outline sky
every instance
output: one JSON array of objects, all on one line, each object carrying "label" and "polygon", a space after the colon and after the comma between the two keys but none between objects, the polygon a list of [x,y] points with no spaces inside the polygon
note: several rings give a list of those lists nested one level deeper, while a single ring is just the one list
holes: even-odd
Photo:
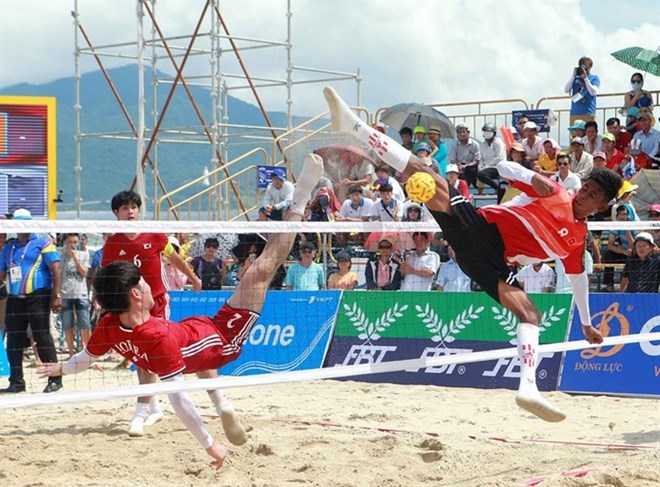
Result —
[{"label": "sky", "polygon": [[[540,97],[560,95],[579,57],[586,54],[594,60],[593,72],[601,77],[601,92],[626,92],[633,69],[613,59],[609,53],[635,44],[655,50],[660,44],[660,1],[654,0],[617,1],[573,0],[530,0],[524,1],[448,0],[292,0],[292,53],[293,65],[353,73],[359,68],[362,80],[360,103],[371,110],[401,102],[443,103],[500,98],[522,98],[534,104]],[[23,82],[37,84],[74,75],[74,49],[73,0],[0,0],[0,88]],[[286,0],[220,0],[221,11],[231,35],[286,42]],[[136,41],[137,35],[136,0],[78,0],[80,22],[95,45]],[[158,0],[155,7],[158,23],[166,36],[191,34],[202,10],[203,0]],[[244,60],[252,76],[275,79],[286,79],[287,51],[280,47],[243,51]],[[304,84],[293,87],[293,113],[311,116],[326,109],[321,92],[323,84]],[[260,88],[260,94],[269,110],[286,110],[285,88]],[[331,83],[350,104],[358,103],[355,81],[336,81]],[[187,63],[186,74],[209,73],[209,58],[200,56]],[[223,71],[231,74],[240,72],[231,51],[221,55]],[[88,55],[80,61],[83,73],[97,69]],[[644,88],[660,90],[660,79],[649,75]],[[294,71],[294,80],[318,79],[321,75]],[[135,61],[104,58],[106,68]],[[249,91],[231,90],[231,94],[253,103]],[[161,58],[157,66],[164,71],[173,72],[168,60]],[[114,52],[136,54],[135,46]],[[147,17],[144,24],[149,37],[151,24]],[[195,46],[208,46],[207,36]],[[201,31],[208,32],[211,26],[207,21]],[[229,86],[237,86],[238,82],[228,78]]]}]

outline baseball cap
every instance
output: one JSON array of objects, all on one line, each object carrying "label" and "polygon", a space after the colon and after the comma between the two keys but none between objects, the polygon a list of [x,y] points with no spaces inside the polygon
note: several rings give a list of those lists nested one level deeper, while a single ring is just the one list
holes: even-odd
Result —
[{"label": "baseball cap", "polygon": [[271,173],[271,177],[276,177],[282,181],[286,180],[286,171],[282,168],[277,167],[273,169]]},{"label": "baseball cap", "polygon": [[579,119],[574,121],[573,125],[569,126],[568,129],[569,131],[578,130],[585,130],[585,122]]},{"label": "baseball cap", "polygon": [[638,107],[634,106],[630,107],[629,107],[626,112],[627,116],[631,116],[637,118],[638,118],[640,114],[639,109]]},{"label": "baseball cap", "polygon": [[648,211],[651,212],[660,213],[660,203],[656,203],[650,206]]},{"label": "baseball cap", "polygon": [[579,137],[575,136],[577,137],[573,137],[571,141],[571,144],[576,144],[576,143],[584,146],[585,144],[583,139],[581,138],[583,137]]},{"label": "baseball cap", "polygon": [[455,173],[459,173],[458,166],[455,164],[448,164],[446,168],[446,173],[454,172]]},{"label": "baseball cap", "polygon": [[426,132],[426,130],[424,126],[418,125],[416,126],[415,126],[413,130],[413,134],[419,134],[417,133],[425,134]]},{"label": "baseball cap", "polygon": [[21,208],[17,209],[13,212],[13,219],[18,220],[31,220],[32,218],[31,212],[27,209]]},{"label": "baseball cap", "polygon": [[538,130],[538,127],[536,123],[532,121],[529,121],[524,124],[523,129],[526,130],[530,129],[533,130]]},{"label": "baseball cap", "polygon": [[432,150],[429,144],[423,142],[418,144],[416,153],[417,152],[421,151],[419,150],[423,150],[426,151],[429,155],[432,151]]},{"label": "baseball cap", "polygon": [[653,237],[650,233],[646,232],[640,232],[635,236],[634,240],[635,242],[640,241],[645,241],[652,245],[655,245]]},{"label": "baseball cap", "polygon": [[604,152],[600,151],[597,151],[592,154],[592,155],[594,159],[598,157],[599,158],[606,159],[606,155]]},{"label": "baseball cap", "polygon": [[179,248],[181,247],[179,240],[174,236],[168,236],[168,241],[170,244]]},{"label": "baseball cap", "polygon": [[608,132],[608,133],[603,134],[602,137],[603,140],[607,140],[612,142],[616,142],[616,138],[614,135],[614,134]]}]

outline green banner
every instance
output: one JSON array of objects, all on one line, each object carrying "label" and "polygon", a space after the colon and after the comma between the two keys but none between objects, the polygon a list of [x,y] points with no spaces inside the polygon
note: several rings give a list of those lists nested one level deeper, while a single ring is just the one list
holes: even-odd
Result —
[{"label": "green banner", "polygon": [[[483,293],[416,292],[386,291],[379,292],[345,291],[340,303],[335,332],[336,337],[356,337],[360,340],[372,343],[382,338],[405,338],[430,339],[435,342],[448,344],[456,340],[508,342],[515,343],[518,320],[512,313]],[[536,294],[530,296],[542,313],[540,343],[552,343],[564,341],[572,304],[572,294]]]}]

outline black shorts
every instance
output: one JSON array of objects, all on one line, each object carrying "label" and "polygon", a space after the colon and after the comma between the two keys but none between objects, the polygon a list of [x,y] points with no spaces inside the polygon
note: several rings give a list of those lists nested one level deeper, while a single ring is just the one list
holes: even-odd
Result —
[{"label": "black shorts", "polygon": [[471,203],[450,186],[451,213],[430,211],[434,218],[441,227],[444,237],[453,249],[456,255],[456,260],[462,270],[488,294],[500,304],[498,285],[501,279],[513,286],[521,288],[504,258],[504,244],[496,224],[489,224]]}]

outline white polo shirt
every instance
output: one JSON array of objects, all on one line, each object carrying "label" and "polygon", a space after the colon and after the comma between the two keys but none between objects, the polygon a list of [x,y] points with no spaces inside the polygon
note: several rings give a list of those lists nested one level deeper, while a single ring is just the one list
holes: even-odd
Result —
[{"label": "white polo shirt", "polygon": [[523,288],[526,293],[542,293],[544,288],[550,287],[554,289],[555,281],[555,274],[552,268],[545,264],[543,264],[538,272],[534,270],[532,265],[528,265],[522,268],[517,274],[516,278]]},{"label": "white polo shirt", "polygon": [[382,200],[383,199],[379,198],[374,202],[371,212],[370,216],[375,217],[379,221],[387,222],[390,221],[394,221],[394,215],[398,215],[401,219],[403,215],[403,203],[392,198],[391,202],[386,209],[383,205]]},{"label": "white polo shirt", "polygon": [[441,263],[440,256],[435,252],[428,249],[421,256],[415,251],[408,253],[405,259],[406,264],[417,270],[424,269],[433,271],[432,275],[425,277],[413,274],[406,274],[401,286],[401,291],[430,291],[432,287],[435,275]]},{"label": "white polo shirt", "polygon": [[350,198],[343,202],[342,206],[340,209],[339,214],[344,217],[353,218],[362,218],[371,216],[372,211],[374,203],[373,201],[367,198],[362,197],[360,205],[354,207]]}]

